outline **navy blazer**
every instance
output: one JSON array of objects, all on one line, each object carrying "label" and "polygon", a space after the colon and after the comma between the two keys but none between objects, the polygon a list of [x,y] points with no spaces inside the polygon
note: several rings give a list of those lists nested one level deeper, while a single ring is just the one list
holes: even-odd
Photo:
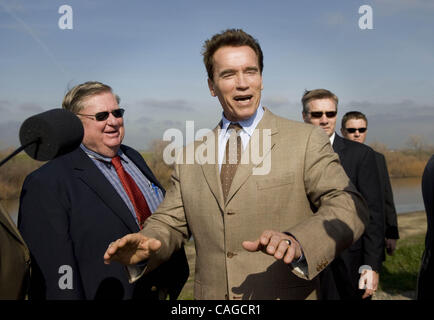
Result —
[{"label": "navy blazer", "polygon": [[434,171],[434,156],[432,156],[425,167],[422,179],[422,193],[427,219],[427,231],[425,239],[425,247],[422,259],[418,278],[417,293],[417,300],[434,300],[434,295],[432,285],[434,282],[434,260],[432,256],[432,253],[434,245]]},{"label": "navy blazer", "polygon": [[380,185],[379,175],[374,152],[370,147],[360,143],[345,139],[335,134],[335,138],[333,144],[333,149],[339,156],[342,165],[351,182],[362,195],[368,205],[370,216],[370,220],[361,238],[357,240],[354,244],[342,252],[321,274],[321,298],[325,300],[347,299],[352,300],[361,299],[363,291],[358,289],[358,283],[360,276],[358,272],[360,266],[364,265],[368,265],[378,272],[380,270],[384,253],[384,226],[383,195]]},{"label": "navy blazer", "polygon": [[381,267],[384,247],[384,218],[383,195],[374,151],[369,147],[357,142],[342,138],[336,134],[333,146],[334,151],[338,154],[342,165],[349,178],[356,188],[362,195],[367,202],[370,214],[370,221],[362,237],[348,249],[351,250],[361,250],[363,257],[362,263],[371,266],[374,270],[379,271]]},{"label": "navy blazer", "polygon": [[385,225],[385,237],[389,239],[399,239],[399,233],[397,223],[397,215],[395,207],[393,198],[393,194],[386,162],[384,155],[378,152],[375,152],[376,159],[380,178],[381,189],[384,190],[384,203]]},{"label": "navy blazer", "polygon": [[[18,227],[31,252],[32,266],[31,299],[90,299],[107,298],[114,299],[157,298],[159,289],[169,290],[172,298],[176,298],[188,277],[189,269],[183,248],[174,254],[170,260],[148,275],[133,284],[129,283],[126,268],[118,263],[104,265],[103,256],[109,244],[127,234],[138,232],[139,228],[127,206],[108,180],[80,147],[72,152],[51,161],[29,175],[24,182],[20,200]],[[163,189],[139,153],[133,149],[123,145],[121,149],[136,165],[151,182]]]}]

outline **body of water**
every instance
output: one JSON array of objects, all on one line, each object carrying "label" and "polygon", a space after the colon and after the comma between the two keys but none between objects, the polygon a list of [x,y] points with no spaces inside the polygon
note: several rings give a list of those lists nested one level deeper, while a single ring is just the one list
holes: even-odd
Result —
[{"label": "body of water", "polygon": [[407,178],[391,179],[391,183],[394,197],[395,206],[398,214],[402,213],[406,213],[416,211],[425,211],[421,188],[421,177],[418,178]]},{"label": "body of water", "polygon": [[[395,206],[398,214],[411,212],[416,211],[421,211],[425,210],[421,191],[421,178],[401,178],[397,179],[391,179],[392,189],[393,190]],[[12,200],[2,200],[2,203],[11,216],[13,220],[17,223],[17,217],[19,206],[19,202],[17,198]]]}]

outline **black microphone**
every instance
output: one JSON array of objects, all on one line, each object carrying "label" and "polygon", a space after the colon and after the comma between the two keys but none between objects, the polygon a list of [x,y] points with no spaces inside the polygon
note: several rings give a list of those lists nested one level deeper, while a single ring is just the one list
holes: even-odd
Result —
[{"label": "black microphone", "polygon": [[21,146],[0,163],[0,166],[7,162],[12,157],[24,149],[29,156],[36,160],[43,161],[47,161],[72,151],[78,147],[82,141],[84,134],[83,126],[79,118],[73,113],[65,109],[54,109],[32,116],[24,121],[20,128],[19,135]]}]

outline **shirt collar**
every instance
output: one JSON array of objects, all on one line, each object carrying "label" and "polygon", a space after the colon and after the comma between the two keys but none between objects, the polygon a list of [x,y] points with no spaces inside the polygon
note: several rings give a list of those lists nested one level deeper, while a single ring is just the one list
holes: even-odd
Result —
[{"label": "shirt collar", "polygon": [[336,133],[334,131],[331,137],[329,137],[331,145],[333,145]]},{"label": "shirt collar", "polygon": [[[95,159],[106,162],[111,163],[112,158],[108,157],[107,157],[89,149],[82,143],[81,142],[80,146],[82,149],[90,158]],[[123,161],[128,162],[128,160],[125,155],[119,147],[117,154]]]},{"label": "shirt collar", "polygon": [[[238,121],[244,132],[246,132],[251,137],[257,125],[260,121],[262,118],[264,114],[264,110],[261,104],[260,103],[255,113],[249,118],[244,120]],[[224,113],[222,113],[222,131],[226,131],[231,122],[224,116]]]}]

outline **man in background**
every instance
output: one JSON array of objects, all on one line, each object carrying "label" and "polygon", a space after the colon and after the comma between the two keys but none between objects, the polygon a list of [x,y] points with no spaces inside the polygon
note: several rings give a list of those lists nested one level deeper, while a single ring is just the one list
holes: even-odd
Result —
[{"label": "man in background", "polygon": [[76,114],[82,122],[84,129],[84,137],[80,147],[49,162],[27,176],[22,189],[18,219],[18,227],[31,252],[32,260],[32,281],[30,297],[36,299],[142,299],[164,298],[167,292],[175,300],[188,276],[188,266],[183,247],[168,262],[136,283],[129,283],[125,269],[119,265],[106,266],[99,257],[103,255],[108,243],[126,234],[139,231],[145,221],[156,209],[163,198],[165,192],[139,153],[135,150],[122,144],[125,132],[123,120],[124,110],[119,107],[119,97],[113,93],[111,87],[99,82],[86,82],[71,89],[64,98],[62,107]]},{"label": "man in background", "polygon": [[369,209],[370,221],[362,237],[354,244],[339,255],[331,264],[328,270],[322,273],[322,298],[327,300],[332,299],[347,299],[354,300],[371,297],[376,290],[378,285],[384,245],[384,221],[382,196],[374,151],[368,146],[341,138],[335,131],[338,102],[338,97],[327,89],[317,89],[305,92],[302,98],[303,111],[302,115],[305,122],[310,123],[323,129],[329,138],[334,150],[339,156],[342,165],[351,181],[367,202]]},{"label": "man in background", "polygon": [[[397,216],[393,198],[393,194],[388,171],[386,161],[384,155],[374,150],[380,177],[381,188],[383,191],[384,200],[385,230],[385,246],[387,254],[392,255],[396,248],[396,243],[399,238],[399,233],[398,229]],[[362,113],[358,111],[352,111],[346,113],[343,117],[341,123],[341,132],[344,138],[361,143],[365,143],[368,130],[368,121],[366,116]]]}]

